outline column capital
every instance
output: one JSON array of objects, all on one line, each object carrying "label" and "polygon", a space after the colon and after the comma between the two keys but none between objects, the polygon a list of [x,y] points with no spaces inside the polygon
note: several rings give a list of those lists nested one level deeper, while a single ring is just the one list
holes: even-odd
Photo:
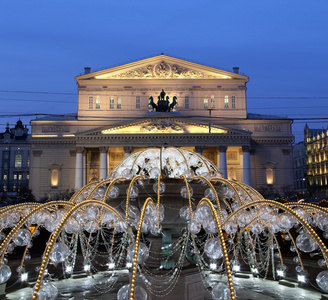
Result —
[{"label": "column capital", "polygon": [[100,146],[99,149],[100,153],[107,153],[108,149],[108,147],[102,146]]},{"label": "column capital", "polygon": [[122,147],[124,148],[124,153],[129,153],[129,155],[132,151],[133,147],[131,146],[126,146]]},{"label": "column capital", "polygon": [[77,152],[75,153],[83,153],[83,152],[85,148],[83,147],[76,147],[75,151]]},{"label": "column capital", "polygon": [[245,152],[250,152],[251,151],[250,146],[242,146],[242,151]]},{"label": "column capital", "polygon": [[200,153],[202,153],[204,148],[204,146],[195,146],[195,152]]},{"label": "column capital", "polygon": [[218,146],[219,152],[226,152],[228,147],[226,146]]}]

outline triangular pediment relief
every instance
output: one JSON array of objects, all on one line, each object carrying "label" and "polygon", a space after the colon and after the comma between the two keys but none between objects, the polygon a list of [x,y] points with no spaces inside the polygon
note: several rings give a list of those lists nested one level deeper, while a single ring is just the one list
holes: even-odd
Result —
[{"label": "triangular pediment relief", "polygon": [[143,119],[114,126],[100,128],[79,134],[88,135],[124,135],[128,134],[132,135],[141,134],[211,134],[234,135],[250,135],[250,132],[246,131],[233,129],[226,127],[214,125],[210,125],[209,123],[198,122],[191,120],[182,119],[171,117],[159,117],[161,116]]},{"label": "triangular pediment relief", "polygon": [[91,73],[80,76],[77,77],[77,80],[84,79],[242,79],[246,80],[248,77],[246,76],[206,66],[179,59],[164,55],[160,55],[147,59],[141,60],[136,62]]}]

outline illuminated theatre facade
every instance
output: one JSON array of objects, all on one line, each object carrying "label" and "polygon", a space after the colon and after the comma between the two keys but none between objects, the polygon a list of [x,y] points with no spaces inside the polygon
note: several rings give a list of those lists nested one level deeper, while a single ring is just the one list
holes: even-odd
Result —
[{"label": "illuminated theatre facade", "polygon": [[[293,184],[291,146],[293,139],[291,132],[291,120],[274,116],[266,116],[247,113],[246,96],[246,84],[250,78],[240,74],[238,68],[230,72],[163,55],[158,56],[91,73],[89,68],[85,68],[85,74],[75,77],[78,88],[78,114],[32,120],[30,187],[37,198],[53,195],[67,190],[78,189],[90,181],[107,177],[113,168],[129,154],[143,148],[176,146],[194,151],[205,156],[215,164],[226,178],[241,181],[257,189],[265,188],[275,193],[282,193],[283,189]],[[159,109],[160,103],[165,103],[170,106]]]}]

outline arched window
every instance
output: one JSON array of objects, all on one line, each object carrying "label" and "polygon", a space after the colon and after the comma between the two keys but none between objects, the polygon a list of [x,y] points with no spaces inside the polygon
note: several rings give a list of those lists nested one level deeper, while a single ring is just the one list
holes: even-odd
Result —
[{"label": "arched window", "polygon": [[224,108],[229,108],[229,96],[227,95],[225,96],[224,97]]},{"label": "arched window", "polygon": [[185,109],[189,109],[190,108],[189,101],[189,97],[187,94],[185,97]]},{"label": "arched window", "polygon": [[272,168],[267,168],[266,171],[266,180],[268,185],[272,185],[274,181],[273,170]]},{"label": "arched window", "polygon": [[58,187],[59,177],[59,173],[57,169],[55,169],[51,171],[51,187]]},{"label": "arched window", "polygon": [[204,108],[207,109],[208,107],[208,96],[204,96]]},{"label": "arched window", "polygon": [[21,168],[22,166],[22,156],[21,154],[17,154],[15,157],[15,168]]}]

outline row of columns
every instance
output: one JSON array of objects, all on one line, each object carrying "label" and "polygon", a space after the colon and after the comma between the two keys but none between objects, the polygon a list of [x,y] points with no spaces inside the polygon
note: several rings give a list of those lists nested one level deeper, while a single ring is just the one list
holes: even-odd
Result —
[{"label": "row of columns", "polygon": [[[242,176],[241,181],[248,185],[251,185],[251,173],[250,152],[250,148],[247,146],[242,146],[242,158],[241,156],[242,164]],[[77,190],[83,186],[83,166],[85,165],[83,153],[84,149],[83,147],[78,147],[76,150],[76,156],[75,179],[75,189]],[[223,175],[224,178],[227,178],[227,160],[226,156],[227,146],[219,146],[218,149],[219,150],[218,165],[219,170]],[[107,177],[107,157],[108,147],[100,147],[100,163],[99,178],[102,179]],[[125,158],[132,152],[132,146],[124,147]],[[202,155],[204,147],[202,146],[196,146],[195,149],[196,153]]]}]

